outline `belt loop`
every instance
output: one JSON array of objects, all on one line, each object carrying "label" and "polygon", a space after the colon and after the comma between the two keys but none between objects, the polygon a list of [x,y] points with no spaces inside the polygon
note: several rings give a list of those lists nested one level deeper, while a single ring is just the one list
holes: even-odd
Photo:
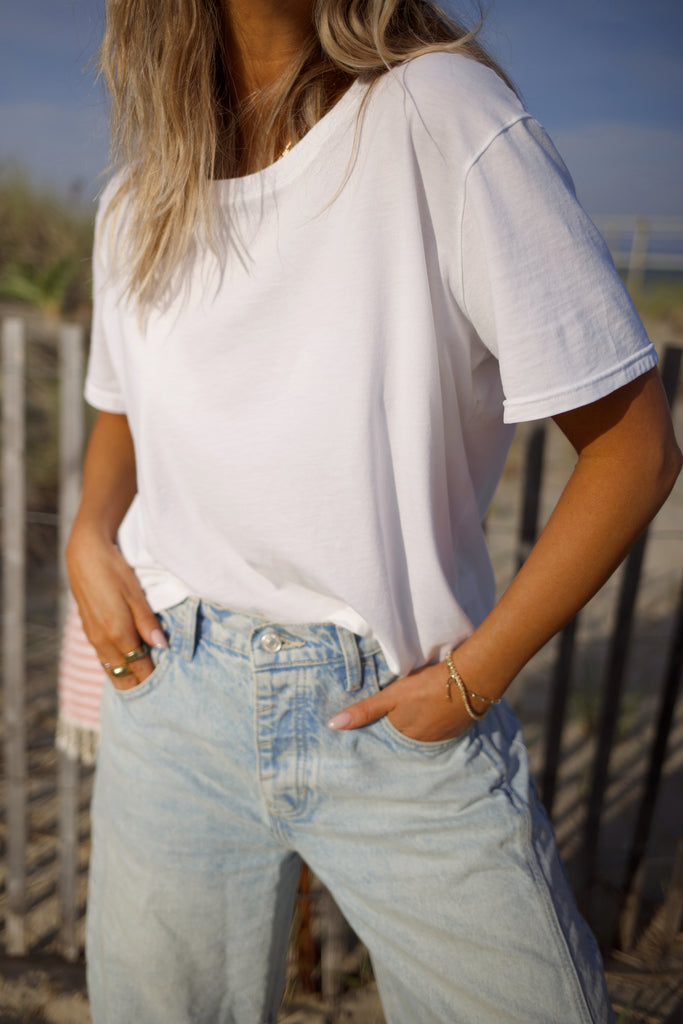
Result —
[{"label": "belt loop", "polygon": [[346,689],[351,692],[361,690],[362,680],[362,672],[361,659],[357,641],[355,634],[340,626],[336,626],[338,640],[344,657],[346,672]]},{"label": "belt loop", "polygon": [[186,660],[191,661],[194,655],[196,643],[199,609],[200,599],[197,597],[188,597],[185,602],[185,606],[183,610],[182,636],[180,653]]}]

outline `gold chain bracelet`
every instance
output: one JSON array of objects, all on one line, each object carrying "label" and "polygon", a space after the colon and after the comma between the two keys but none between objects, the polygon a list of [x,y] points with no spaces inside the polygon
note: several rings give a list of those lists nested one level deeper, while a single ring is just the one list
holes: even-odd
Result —
[{"label": "gold chain bracelet", "polygon": [[491,706],[500,703],[500,698],[496,698],[492,699],[475,693],[467,689],[463,680],[453,663],[452,658],[453,650],[447,654],[446,661],[449,671],[449,675],[446,684],[448,701],[452,700],[451,691],[451,687],[453,683],[457,686],[462,696],[466,711],[471,718],[476,721],[483,719],[490,709],[490,707],[481,712],[476,712],[471,703],[471,699],[479,700]]}]

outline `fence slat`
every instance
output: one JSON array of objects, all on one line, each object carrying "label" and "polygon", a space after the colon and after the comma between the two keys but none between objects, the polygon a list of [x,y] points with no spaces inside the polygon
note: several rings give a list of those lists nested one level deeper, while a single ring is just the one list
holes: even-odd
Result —
[{"label": "fence slat", "polygon": [[537,538],[538,530],[538,519],[546,437],[545,423],[541,422],[533,427],[527,443],[523,483],[523,503],[518,552],[518,570],[522,566]]},{"label": "fence slat", "polygon": [[325,891],[319,905],[321,936],[321,991],[324,1000],[333,1005],[342,993],[344,985],[344,959],[349,943],[349,926],[329,891]]},{"label": "fence slat", "polygon": [[541,785],[542,801],[549,816],[551,816],[556,788],[561,750],[562,733],[569,693],[574,650],[579,618],[577,614],[561,631],[559,647],[554,669],[546,727],[543,762],[544,766]]},{"label": "fence slat", "polygon": [[622,906],[620,916],[620,943],[623,949],[629,949],[634,940],[639,906],[637,879],[645,853],[650,832],[665,758],[667,745],[672,726],[683,666],[683,587],[682,583],[678,604],[663,691],[661,698],[656,734],[653,742],[645,787],[642,795],[623,887]]},{"label": "fence slat", "polygon": [[683,836],[678,842],[674,861],[673,870],[663,908],[661,926],[661,938],[662,946],[665,950],[672,945],[683,924]]},{"label": "fence slat", "polygon": [[[60,469],[58,549],[59,553],[60,605],[60,623],[63,628],[66,617],[69,588],[64,556],[67,541],[79,503],[81,484],[81,471],[84,435],[84,418],[82,392],[83,370],[83,329],[76,325],[63,325],[60,330],[59,342],[60,354]],[[77,940],[77,903],[76,884],[78,865],[78,788],[80,772],[78,759],[61,750],[58,755],[59,843],[59,897],[61,918],[59,944],[63,956],[69,961],[76,960],[80,952]]]},{"label": "fence slat", "polygon": [[59,340],[60,362],[60,441],[59,456],[60,466],[59,489],[59,533],[58,538],[60,593],[60,624],[64,623],[66,616],[66,604],[69,587],[64,558],[65,548],[78,507],[80,498],[84,436],[83,383],[84,359],[84,331],[79,325],[63,325],[60,330]]},{"label": "fence slat", "polygon": [[3,480],[4,502],[3,541],[3,639],[4,711],[7,805],[7,879],[6,950],[9,955],[23,955],[26,951],[25,923],[27,822],[27,782],[25,688],[25,473],[24,469],[25,437],[25,331],[22,320],[9,318],[3,322],[2,337],[3,363]]},{"label": "fence slat", "polygon": [[627,281],[627,285],[630,290],[642,290],[648,258],[648,252],[650,236],[650,222],[644,218],[638,218],[635,225],[629,262]]},{"label": "fence slat", "polygon": [[621,703],[624,676],[636,599],[647,539],[647,531],[637,540],[628,557],[620,591],[616,623],[611,637],[598,733],[597,749],[593,770],[584,837],[583,888],[584,899],[588,897],[596,879],[600,824],[608,781],[609,760],[613,745]]}]

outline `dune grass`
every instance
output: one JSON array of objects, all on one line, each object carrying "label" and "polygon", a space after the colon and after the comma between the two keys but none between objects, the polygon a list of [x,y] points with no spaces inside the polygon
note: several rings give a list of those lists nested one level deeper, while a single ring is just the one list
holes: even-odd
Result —
[{"label": "dune grass", "polygon": [[91,273],[90,259],[94,221],[94,207],[71,203],[48,190],[36,188],[19,168],[0,164],[0,300],[18,302],[39,310],[51,318],[86,316],[90,305]]}]

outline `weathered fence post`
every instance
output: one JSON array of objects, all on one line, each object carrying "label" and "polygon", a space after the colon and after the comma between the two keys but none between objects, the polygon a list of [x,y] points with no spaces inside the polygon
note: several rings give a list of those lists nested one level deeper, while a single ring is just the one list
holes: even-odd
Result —
[{"label": "weathered fence post", "polygon": [[662,948],[666,949],[672,945],[680,931],[683,924],[683,836],[678,841],[671,878],[662,910],[662,917],[660,929],[660,940]]},{"label": "weathered fence post", "polygon": [[541,789],[542,800],[548,814],[551,818],[556,788],[561,752],[562,733],[570,687],[573,658],[579,619],[578,613],[563,629],[560,635],[558,651],[553,676],[546,725],[546,731],[544,745],[543,771]]},{"label": "weathered fence post", "polygon": [[523,502],[517,558],[517,568],[521,567],[536,541],[538,533],[538,520],[546,438],[546,427],[544,421],[534,425],[527,443],[523,481]]},{"label": "weathered fence post", "polygon": [[27,774],[25,696],[25,472],[24,465],[25,443],[25,332],[23,320],[9,318],[4,321],[2,331],[3,369],[3,491],[4,509],[3,532],[3,641],[4,711],[7,805],[7,881],[6,950],[9,955],[23,955],[26,950],[25,922],[27,821]]},{"label": "weathered fence post", "polygon": [[82,461],[84,437],[83,381],[84,359],[84,331],[79,325],[65,324],[60,327],[59,342],[60,364],[60,431],[59,534],[58,538],[60,593],[60,625],[65,622],[69,588],[64,558],[66,543],[77,511],[80,498]]},{"label": "weathered fence post", "polygon": [[[683,666],[683,588],[682,584],[675,618],[673,632],[655,736],[652,746],[645,785],[641,799],[622,890],[622,899],[618,925],[620,948],[627,950],[634,944],[637,926],[643,873],[642,869],[664,765],[668,740],[671,732]],[[679,850],[679,860],[683,860],[683,852]],[[683,887],[683,880],[679,879],[679,889]]]},{"label": "weathered fence post", "polygon": [[[69,596],[69,586],[64,556],[67,541],[79,503],[81,484],[81,470],[84,434],[84,417],[82,391],[83,371],[83,329],[77,325],[61,325],[59,337],[60,365],[60,469],[58,550],[59,554],[60,606],[60,628],[64,626]],[[59,890],[61,923],[59,942],[62,954],[69,962],[77,959],[79,952],[76,934],[76,882],[78,866],[78,799],[79,765],[78,758],[60,750],[58,754],[59,766],[58,784],[59,802],[59,855],[60,861]]]},{"label": "weathered fence post", "polygon": [[319,906],[321,933],[321,990],[323,999],[333,1005],[343,991],[343,969],[344,959],[348,946],[349,926],[330,893],[326,890],[323,894]]},{"label": "weathered fence post", "polygon": [[636,221],[629,260],[627,284],[630,291],[641,291],[644,283],[650,237],[650,224],[647,219],[639,217]]}]

